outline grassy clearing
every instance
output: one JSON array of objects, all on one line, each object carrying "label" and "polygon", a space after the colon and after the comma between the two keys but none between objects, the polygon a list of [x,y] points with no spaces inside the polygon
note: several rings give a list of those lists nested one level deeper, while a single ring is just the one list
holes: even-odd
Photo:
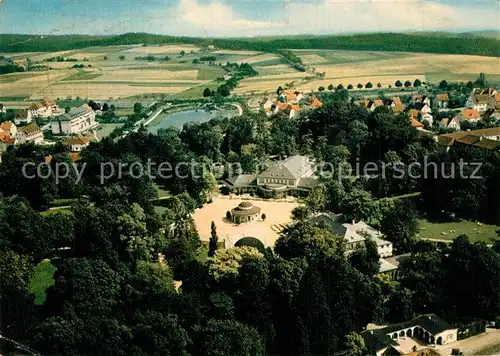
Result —
[{"label": "grassy clearing", "polygon": [[77,201],[78,199],[69,198],[67,199],[56,199],[49,204],[53,207],[55,207],[67,206],[71,205]]},{"label": "grassy clearing", "polygon": [[158,196],[158,198],[166,198],[171,196],[171,195],[170,191],[164,189],[156,184],[154,184],[154,186],[157,192]]},{"label": "grassy clearing", "polygon": [[210,67],[205,67],[199,68],[199,69],[197,77],[198,80],[209,80],[224,76],[224,75],[228,73],[223,69],[217,66],[208,66]]},{"label": "grassy clearing", "polygon": [[63,208],[61,209],[54,209],[46,210],[40,213],[41,215],[45,216],[49,216],[54,215],[59,213],[64,214],[72,214],[72,210],[69,208]]},{"label": "grassy clearing", "polygon": [[[422,238],[445,240],[451,240],[465,233],[472,241],[479,241],[488,243],[492,243],[492,239],[497,237],[496,231],[500,229],[500,226],[483,224],[464,220],[453,222],[446,222],[442,223],[436,222],[432,222],[426,219],[419,219],[420,231],[418,236]],[[450,234],[450,230],[456,231]]]},{"label": "grassy clearing", "polygon": [[100,140],[101,139],[110,135],[113,130],[118,127],[120,127],[124,124],[115,123],[111,123],[109,124],[101,124],[101,128],[97,131],[97,136]]},{"label": "grassy clearing", "polygon": [[175,98],[180,99],[196,99],[203,98],[203,91],[204,91],[206,87],[212,90],[216,90],[219,85],[220,84],[214,81],[210,81],[212,82],[207,82],[203,84],[189,89],[184,91],[177,94],[175,94]]},{"label": "grassy clearing", "polygon": [[53,277],[55,272],[58,269],[48,261],[44,260],[37,265],[35,269],[35,273],[29,283],[28,287],[30,292],[35,295],[35,305],[41,305],[45,302],[46,296],[46,291],[49,287],[54,285],[55,281]]}]

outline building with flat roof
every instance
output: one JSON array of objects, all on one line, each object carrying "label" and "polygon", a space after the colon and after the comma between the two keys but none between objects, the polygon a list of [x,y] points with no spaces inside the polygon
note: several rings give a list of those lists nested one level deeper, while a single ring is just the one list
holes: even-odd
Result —
[{"label": "building with flat roof", "polygon": [[71,109],[68,113],[61,114],[51,119],[51,129],[53,134],[58,135],[62,135],[79,134],[98,127],[100,125],[95,121],[96,115],[95,113],[87,104],[80,107]]}]

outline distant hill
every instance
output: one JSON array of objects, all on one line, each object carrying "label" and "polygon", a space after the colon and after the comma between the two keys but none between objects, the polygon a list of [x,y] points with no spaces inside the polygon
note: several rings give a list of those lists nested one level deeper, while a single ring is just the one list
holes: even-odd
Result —
[{"label": "distant hill", "polygon": [[416,33],[412,34],[392,33],[378,33],[345,35],[339,36],[328,35],[322,36],[308,35],[283,37],[225,38],[202,38],[169,36],[144,33],[130,33],[114,36],[85,36],[81,35],[47,36],[0,34],[0,52],[47,52],[78,49],[87,47],[121,45],[183,43],[201,45],[207,45],[212,44],[219,48],[241,50],[254,50],[270,52],[288,48],[297,49],[327,49],[350,50],[388,51],[419,52],[453,54],[468,54],[500,57],[500,40],[493,38],[489,38],[478,35],[469,34],[471,35],[443,33]]}]

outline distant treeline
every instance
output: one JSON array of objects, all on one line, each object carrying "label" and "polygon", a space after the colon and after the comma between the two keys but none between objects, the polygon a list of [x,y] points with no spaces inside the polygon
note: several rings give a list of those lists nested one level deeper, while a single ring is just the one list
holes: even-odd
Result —
[{"label": "distant treeline", "polygon": [[299,36],[279,38],[210,39],[191,37],[177,37],[139,33],[128,33],[117,36],[85,36],[79,35],[49,36],[14,35],[4,34],[0,35],[0,52],[56,51],[78,49],[93,46],[127,45],[144,43],[150,45],[157,44],[178,43],[193,44],[201,46],[213,45],[218,48],[240,50],[253,50],[269,52],[276,52],[281,49],[327,49],[350,50],[391,51],[484,55],[500,57],[500,41],[492,38],[475,37],[471,38],[452,37],[436,35],[416,35],[392,33],[365,34],[336,36]]}]

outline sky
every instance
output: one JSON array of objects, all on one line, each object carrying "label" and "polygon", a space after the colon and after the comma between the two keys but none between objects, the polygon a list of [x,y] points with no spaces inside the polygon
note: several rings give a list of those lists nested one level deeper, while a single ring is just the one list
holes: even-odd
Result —
[{"label": "sky", "polygon": [[462,32],[474,30],[500,29],[500,0],[442,1],[420,0],[260,0],[108,0],[0,0],[0,33],[41,34],[120,34],[128,32],[145,32],[161,34],[192,36],[221,37],[309,34],[332,34],[387,31],[447,31]]}]

